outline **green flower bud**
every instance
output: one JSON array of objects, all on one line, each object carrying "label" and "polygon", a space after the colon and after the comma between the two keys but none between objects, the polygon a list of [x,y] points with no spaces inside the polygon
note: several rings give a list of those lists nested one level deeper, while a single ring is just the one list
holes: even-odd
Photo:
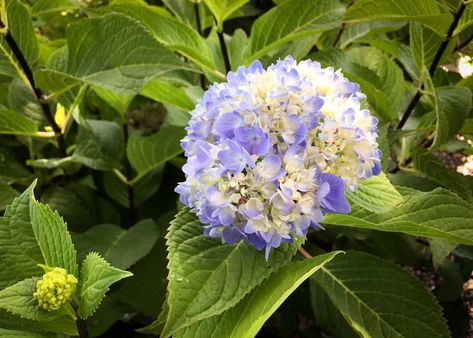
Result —
[{"label": "green flower bud", "polygon": [[38,281],[36,287],[37,287],[36,292],[33,293],[34,298],[37,300],[40,307],[47,311],[53,311],[59,309],[61,306],[70,301],[76,289],[78,282],[77,278],[73,275],[68,273],[65,269],[56,267],[44,274],[42,279]]}]

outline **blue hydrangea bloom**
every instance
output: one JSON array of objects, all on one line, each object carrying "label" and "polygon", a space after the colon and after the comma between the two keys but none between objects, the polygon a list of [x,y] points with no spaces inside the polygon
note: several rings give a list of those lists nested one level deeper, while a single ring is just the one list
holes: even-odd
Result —
[{"label": "blue hydrangea bloom", "polygon": [[321,67],[319,63],[309,60],[297,63],[291,56],[264,69],[258,60],[249,67],[239,67],[237,71],[228,73],[227,82],[212,85],[191,113],[192,117],[187,129],[187,135],[181,142],[188,160],[183,169],[187,179],[176,188],[183,203],[191,207],[205,226],[204,235],[222,238],[223,243],[234,243],[244,239],[260,250],[265,249],[267,259],[272,248],[276,248],[283,242],[291,242],[296,235],[305,236],[309,228],[323,229],[320,224],[325,213],[349,213],[350,207],[345,196],[345,189],[355,190],[359,181],[380,173],[380,152],[377,142],[377,120],[366,108],[366,97],[359,90],[359,85],[348,81],[339,70]]}]

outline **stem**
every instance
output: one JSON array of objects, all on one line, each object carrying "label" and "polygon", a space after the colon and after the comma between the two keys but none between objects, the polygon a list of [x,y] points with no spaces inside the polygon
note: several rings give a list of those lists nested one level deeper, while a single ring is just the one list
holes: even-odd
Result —
[{"label": "stem", "polygon": [[[448,30],[446,38],[442,42],[435,56],[429,69],[429,76],[433,77],[441,59],[455,30],[462,15],[464,11],[466,6],[464,2],[462,2],[459,9],[455,15],[454,19]],[[411,101],[401,119],[396,129],[401,129],[405,124],[419,101],[422,94],[423,84],[421,84],[414,97]]]},{"label": "stem", "polygon": [[[340,25],[340,29],[338,31],[334,41],[332,45],[333,48],[336,48],[343,33],[346,27],[346,23],[344,22]],[[352,6],[355,1],[356,0],[352,0],[347,6],[346,9],[347,9]]]},{"label": "stem", "polygon": [[[194,5],[194,10],[196,19],[197,29],[199,35],[202,35],[202,29],[200,17],[199,8],[199,2],[196,1],[198,0],[195,0]],[[204,74],[200,74],[200,84],[201,88],[205,90],[205,78]]]},{"label": "stem", "polygon": [[300,247],[298,250],[300,254],[301,254],[306,258],[311,259],[309,258],[313,258],[313,256],[308,253],[303,247]]},{"label": "stem", "polygon": [[[137,219],[136,214],[135,204],[134,189],[132,182],[133,176],[131,165],[128,159],[125,156],[125,175],[128,182],[127,186],[128,194],[129,213],[130,227],[135,224]],[[126,122],[123,126],[124,135],[125,143],[125,150],[127,147],[129,136],[128,125]]]},{"label": "stem", "polygon": [[333,48],[336,48],[339,41],[343,33],[346,26],[346,24],[344,23],[342,23],[338,32],[332,45]]},{"label": "stem", "polygon": [[42,109],[45,116],[52,128],[55,134],[57,140],[59,152],[61,157],[66,157],[66,147],[64,138],[60,128],[54,119],[53,115],[48,104],[43,99],[43,94],[41,90],[36,87],[33,74],[31,69],[28,64],[22,52],[11,33],[1,20],[0,21],[0,29],[7,29],[7,31],[5,35],[5,39],[17,60],[29,83],[30,87],[34,93],[36,98]]},{"label": "stem", "polygon": [[455,47],[454,51],[459,51],[461,50],[469,44],[473,39],[473,34],[471,34],[468,38],[459,44]]},{"label": "stem", "polygon": [[225,64],[226,72],[227,73],[231,71],[230,59],[229,58],[228,52],[224,38],[224,34],[223,31],[217,33],[219,41],[220,46]]},{"label": "stem", "polygon": [[77,316],[76,322],[77,330],[78,328],[78,333],[80,338],[89,338],[88,328],[87,325],[86,321]]}]

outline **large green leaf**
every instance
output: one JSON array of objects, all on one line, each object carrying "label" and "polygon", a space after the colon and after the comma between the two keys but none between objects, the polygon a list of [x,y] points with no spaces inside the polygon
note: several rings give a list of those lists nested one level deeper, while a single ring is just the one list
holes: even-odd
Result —
[{"label": "large green leaf", "polygon": [[[110,10],[122,13],[137,20],[148,28],[152,37],[169,49],[177,51],[202,68],[215,74],[216,68],[210,50],[205,41],[196,30],[167,15],[163,15],[162,11],[159,11],[160,7],[151,6],[137,5],[135,1],[126,0],[122,0],[114,3],[110,8]],[[223,79],[223,74],[219,74]]]},{"label": "large green leaf", "polygon": [[67,63],[63,69],[54,69],[44,71],[55,73],[57,78],[66,78],[79,80],[114,91],[132,94],[137,93],[146,82],[169,71],[179,69],[191,69],[152,37],[146,28],[135,20],[122,14],[111,13],[102,17],[83,20],[69,27],[67,31]]},{"label": "large green leaf", "polygon": [[80,281],[78,293],[79,299],[79,314],[81,318],[86,319],[94,313],[103,299],[110,286],[121,279],[132,276],[131,272],[124,271],[113,267],[106,261],[96,253],[89,253],[82,264],[80,276]]},{"label": "large green leaf", "polygon": [[317,271],[325,264],[331,261],[341,251],[336,251],[306,260],[293,263],[289,263],[273,274],[259,286],[244,298],[238,304],[221,314],[204,320],[197,323],[178,332],[174,337],[182,337],[189,338],[194,337],[249,338],[255,337],[258,332],[266,321],[298,286]]},{"label": "large green leaf", "polygon": [[0,256],[0,288],[8,286],[26,278],[43,275],[43,270],[36,265],[44,262],[42,254],[31,225],[30,214],[30,207],[33,190],[35,184],[33,183],[29,188],[13,201],[11,205],[7,207],[4,217],[0,218]]},{"label": "large green leaf", "polygon": [[57,212],[53,212],[49,206],[42,204],[35,200],[32,194],[30,205],[31,224],[46,265],[50,267],[60,267],[65,269],[70,273],[78,277],[78,271],[76,254],[70,234],[67,229],[67,227],[62,218]]},{"label": "large green leaf", "polygon": [[[26,60],[31,65],[35,64],[39,56],[39,46],[34,27],[27,8],[18,0],[6,0],[6,9],[8,21],[7,25],[9,30]],[[0,42],[2,45],[6,45],[6,41],[2,38]]]},{"label": "large green leaf", "polygon": [[221,31],[223,27],[223,23],[227,18],[231,16],[231,14],[242,6],[250,0],[203,0],[214,16],[217,22],[218,30]]},{"label": "large green leaf", "polygon": [[161,335],[167,337],[182,329],[199,321],[219,314],[237,304],[240,300],[274,271],[286,263],[299,247],[297,242],[291,245],[284,244],[279,248],[272,251],[269,261],[265,260],[264,254],[247,243],[243,241],[233,245],[222,245],[220,240],[203,236],[203,227],[194,214],[190,213],[188,209],[183,209],[172,223],[167,234],[169,281],[167,302],[169,306],[169,312],[165,326]]},{"label": "large green leaf", "polygon": [[358,338],[360,337],[351,327],[342,315],[337,309],[323,289],[315,282],[314,278],[310,278],[310,289],[311,303],[313,310],[315,320],[318,326],[322,328],[327,332],[331,334],[335,337],[352,338]]},{"label": "large green leaf", "polygon": [[149,253],[158,237],[159,233],[156,225],[152,220],[148,219],[137,223],[127,230],[115,225],[107,224],[97,225],[87,230],[85,233],[74,236],[74,242],[79,253],[85,257],[85,254],[92,251],[98,253],[111,264],[120,269],[127,269]]},{"label": "large green leaf", "polygon": [[361,182],[355,192],[347,192],[348,197],[351,201],[367,210],[377,213],[383,212],[403,204],[403,198],[399,192],[393,187],[384,173],[381,173],[380,175],[372,177]]},{"label": "large green leaf", "polygon": [[32,16],[36,16],[49,15],[64,11],[80,8],[81,2],[76,2],[72,0],[36,0],[33,4],[31,11]]},{"label": "large green leaf", "polygon": [[52,321],[59,318],[65,321],[73,320],[71,312],[68,308],[68,306],[64,306],[55,311],[51,312],[46,311],[39,307],[37,300],[33,296],[33,294],[36,290],[36,284],[39,279],[40,278],[36,277],[23,280],[0,291],[0,309],[3,309],[10,313],[21,317],[21,318],[39,321]]},{"label": "large green leaf", "polygon": [[[409,27],[409,31],[410,47],[415,61],[418,69],[429,68],[442,42],[442,38],[435,33],[431,30],[423,25],[417,22],[411,22]],[[449,53],[444,53],[444,56],[451,54]]]},{"label": "large green leaf", "polygon": [[[340,48],[344,48],[352,43],[357,41],[363,38],[367,38],[368,36],[400,29],[406,24],[404,22],[400,22],[385,20],[387,21],[364,22],[348,26],[344,29],[340,38]],[[378,39],[375,41],[384,41]]]},{"label": "large green leaf", "polygon": [[185,130],[181,127],[168,127],[162,129],[154,135],[148,136],[131,136],[128,142],[127,149],[127,155],[130,162],[133,167],[138,173],[137,180],[179,154],[183,151],[180,145],[180,141],[185,135]]},{"label": "large green leaf", "polygon": [[437,337],[451,337],[440,307],[433,296],[421,282],[399,266],[374,256],[359,252],[350,252],[345,256],[339,256],[320,268],[313,276],[314,280],[324,289],[330,299],[355,331],[362,337],[404,337],[408,338]]},{"label": "large green leaf", "polygon": [[454,35],[455,35],[461,32],[469,27],[473,24],[473,3],[468,3],[470,4],[467,4],[464,12],[453,34]]},{"label": "large green leaf", "polygon": [[426,0],[418,0],[414,1],[408,0],[357,0],[346,12],[343,19],[346,22],[359,22],[381,20],[411,20],[423,23],[442,37],[445,33],[452,19],[451,15],[447,13],[442,13],[438,7],[436,1]]},{"label": "large green leaf", "polygon": [[49,335],[36,333],[36,332],[27,331],[13,330],[8,329],[0,328],[0,336],[4,338],[46,338],[50,337]]},{"label": "large green leaf", "polygon": [[35,122],[23,115],[12,110],[0,109],[0,134],[25,135],[36,135],[37,129]]},{"label": "large green leaf", "polygon": [[157,80],[152,80],[143,88],[140,94],[147,97],[166,104],[170,104],[184,111],[188,112],[193,110],[194,106],[193,102],[188,96],[183,89],[180,88],[163,81]]},{"label": "large green leaf", "polygon": [[109,121],[87,119],[80,122],[79,131],[76,148],[73,155],[74,160],[83,164],[96,170],[111,170],[122,166],[121,162],[124,152],[125,146],[124,137],[122,129],[117,123]]},{"label": "large green leaf", "polygon": [[[65,334],[71,336],[77,336],[77,329],[75,321],[72,318],[63,316],[53,320],[47,321],[39,321],[21,318],[20,316],[14,315],[6,311],[7,310],[0,309],[0,327],[13,330],[22,330],[35,331],[35,333],[39,335],[38,331],[39,332],[53,332]],[[47,337],[52,337],[49,333]]]},{"label": "large green leaf", "polygon": [[465,176],[459,173],[445,167],[445,165],[429,151],[425,149],[419,148],[420,149],[415,149],[412,156],[414,168],[424,173],[428,177],[442,186],[457,193],[468,200],[473,201],[473,177],[469,176]]},{"label": "large green leaf", "polygon": [[247,52],[246,64],[265,55],[272,50],[288,42],[304,36],[329,30],[338,27],[340,23],[340,17],[343,11],[343,7],[338,0],[315,1],[309,0],[288,0],[269,11],[257,19],[253,25]]},{"label": "large green leaf", "polygon": [[16,190],[12,188],[8,185],[0,181],[0,211],[2,211],[6,209],[6,207],[12,203],[14,199],[20,195]]},{"label": "large green leaf", "polygon": [[436,110],[437,118],[435,133],[435,138],[432,147],[437,147],[450,140],[462,127],[465,120],[468,116],[470,111],[472,99],[472,94],[469,88],[444,87],[436,88],[436,97],[438,101],[438,105]]},{"label": "large green leaf", "polygon": [[323,223],[393,232],[402,232],[411,235],[444,239],[452,242],[473,245],[473,208],[471,204],[462,199],[456,194],[441,188],[428,192],[423,192],[408,188],[399,187],[398,190],[404,198],[405,203],[399,207],[383,213],[375,214],[359,208],[353,208],[353,212],[347,215],[339,214],[326,214]]}]

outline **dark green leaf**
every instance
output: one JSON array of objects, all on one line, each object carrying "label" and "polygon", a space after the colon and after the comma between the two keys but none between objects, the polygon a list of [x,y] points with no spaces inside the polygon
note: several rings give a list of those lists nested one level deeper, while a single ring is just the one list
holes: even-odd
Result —
[{"label": "dark green leaf", "polygon": [[350,252],[345,256],[339,256],[320,268],[312,278],[322,287],[336,307],[355,331],[362,336],[369,337],[411,337],[415,338],[428,337],[451,337],[442,314],[442,310],[432,295],[422,283],[400,267],[376,257],[360,252]]},{"label": "dark green leaf", "polygon": [[85,232],[74,236],[74,242],[81,257],[85,257],[88,252],[97,252],[112,265],[120,269],[127,269],[149,253],[158,237],[159,233],[156,224],[151,220],[147,219],[137,223],[127,230],[117,226],[109,224],[96,225]]}]

